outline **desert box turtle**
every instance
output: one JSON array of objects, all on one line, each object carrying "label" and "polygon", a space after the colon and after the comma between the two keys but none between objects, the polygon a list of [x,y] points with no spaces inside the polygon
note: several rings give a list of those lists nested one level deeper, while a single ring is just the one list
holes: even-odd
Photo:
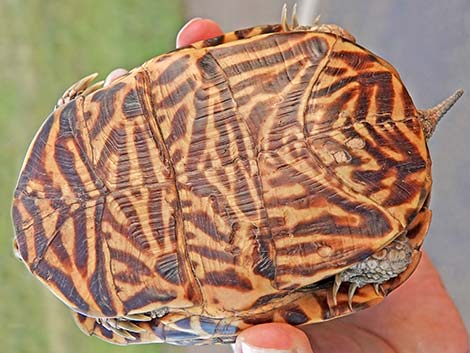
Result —
[{"label": "desert box turtle", "polygon": [[285,322],[296,325],[333,319],[374,305],[407,279],[419,263],[420,249],[430,223],[431,162],[426,144],[440,118],[463,93],[459,91],[432,109],[417,110],[396,71],[390,64],[357,44],[349,33],[336,25],[299,26],[295,17],[289,25],[284,12],[281,24],[261,26],[229,33],[153,58],[105,88],[90,84],[96,75],[88,76],[70,88],[41,127],[29,148],[15,191],[12,211],[15,231],[15,252],[31,272],[73,311],[76,321],[84,332],[118,344],[162,342],[181,344],[233,342],[240,330],[262,322]]}]

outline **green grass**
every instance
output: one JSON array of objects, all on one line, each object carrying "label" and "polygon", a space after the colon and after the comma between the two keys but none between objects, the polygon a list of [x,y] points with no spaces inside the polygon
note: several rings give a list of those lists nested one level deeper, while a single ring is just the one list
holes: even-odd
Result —
[{"label": "green grass", "polygon": [[25,267],[13,257],[11,247],[13,234],[10,217],[11,197],[19,170],[28,145],[43,120],[50,112],[57,99],[70,84],[92,72],[100,72],[102,78],[115,67],[131,68],[140,65],[144,60],[173,48],[176,32],[182,23],[181,0],[82,0],[78,1],[36,0],[0,0],[0,249],[0,351],[4,353],[65,352],[156,352],[161,346],[149,346],[117,347],[83,335],[75,325],[66,307],[28,273]]}]

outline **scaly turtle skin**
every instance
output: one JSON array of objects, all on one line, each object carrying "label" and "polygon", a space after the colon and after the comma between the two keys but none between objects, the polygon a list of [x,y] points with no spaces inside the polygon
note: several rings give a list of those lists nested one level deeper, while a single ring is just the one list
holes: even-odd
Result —
[{"label": "scaly turtle skin", "polygon": [[69,89],[40,129],[30,147],[14,194],[13,213],[16,252],[27,268],[74,312],[77,322],[84,332],[117,344],[163,342],[178,344],[200,344],[233,341],[240,330],[261,322],[285,322],[296,325],[322,321],[349,314],[375,304],[409,277],[419,262],[421,246],[430,222],[431,163],[426,143],[440,117],[460,97],[461,91],[427,112],[417,110],[393,66],[354,43],[354,38],[338,26],[289,27],[284,20],[282,24],[232,32],[152,59],[105,88],[87,87],[94,76],[87,77]]}]

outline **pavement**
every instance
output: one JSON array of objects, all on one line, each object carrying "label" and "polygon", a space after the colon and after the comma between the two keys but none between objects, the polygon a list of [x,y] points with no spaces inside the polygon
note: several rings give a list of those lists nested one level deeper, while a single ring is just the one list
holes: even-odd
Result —
[{"label": "pavement", "polygon": [[[433,193],[431,207],[433,211],[433,220],[425,245],[425,249],[437,267],[450,294],[460,311],[468,328],[470,324],[470,177],[470,119],[468,115],[470,107],[470,0],[429,1],[425,0],[406,1],[386,0],[360,0],[348,2],[335,0],[304,1],[298,1],[301,21],[308,24],[317,14],[321,14],[321,22],[339,24],[355,35],[359,43],[393,64],[400,74],[418,108],[432,107],[460,87],[467,92],[440,124],[429,145],[433,161]],[[295,1],[241,0],[233,1],[207,0],[190,1],[186,0],[186,18],[199,17],[211,18],[219,22],[225,31],[229,31],[258,24],[279,22],[281,6],[285,1],[290,7]],[[218,352],[229,351],[228,347],[222,347]]]}]

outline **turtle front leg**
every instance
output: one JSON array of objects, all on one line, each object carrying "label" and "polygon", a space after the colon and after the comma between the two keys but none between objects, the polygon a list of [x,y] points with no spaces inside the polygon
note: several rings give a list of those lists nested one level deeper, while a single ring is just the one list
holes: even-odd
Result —
[{"label": "turtle front leg", "polygon": [[56,104],[54,110],[65,104],[73,100],[81,95],[86,95],[91,93],[99,89],[103,86],[104,81],[100,81],[90,86],[90,84],[98,75],[98,73],[93,73],[83,78],[75,83],[67,89],[59,99]]},{"label": "turtle front leg", "polygon": [[166,343],[178,345],[199,345],[219,343],[234,343],[237,335],[240,330],[238,326],[232,325],[232,319],[225,320],[220,318],[214,318],[181,313],[175,313],[166,315],[162,318],[157,315],[163,315],[161,309],[143,314],[135,314],[122,317],[112,318],[95,318],[74,312],[74,317],[77,324],[84,333],[90,336],[94,336],[113,344],[123,345],[149,343]]},{"label": "turtle front leg", "polygon": [[159,331],[153,329],[157,320],[147,315],[140,314],[117,318],[97,318],[91,317],[78,313],[74,312],[74,317],[77,324],[84,333],[90,336],[94,336],[114,344],[123,345],[127,345],[133,343],[163,343],[165,340],[164,336],[158,335]]}]

